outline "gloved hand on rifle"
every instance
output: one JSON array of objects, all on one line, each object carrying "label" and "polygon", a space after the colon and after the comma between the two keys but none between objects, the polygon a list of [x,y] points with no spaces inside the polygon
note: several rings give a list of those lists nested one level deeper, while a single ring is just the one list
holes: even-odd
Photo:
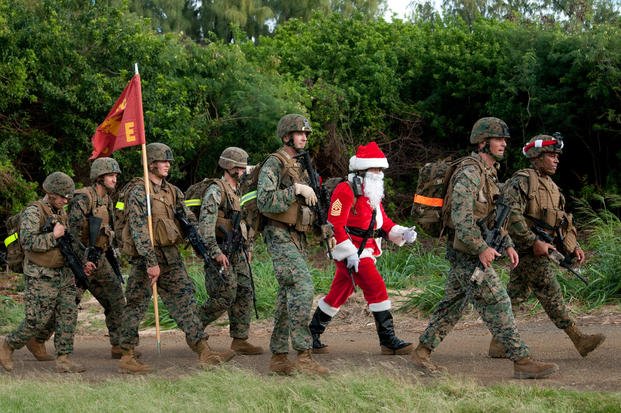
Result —
[{"label": "gloved hand on rifle", "polygon": [[415,225],[411,227],[406,229],[405,230],[402,235],[404,241],[409,244],[414,242],[417,238],[417,233],[415,230]]},{"label": "gloved hand on rifle", "polygon": [[294,186],[296,195],[301,195],[305,199],[307,206],[314,206],[317,202],[317,197],[314,191],[310,186],[298,183],[295,183]]},{"label": "gloved hand on rifle", "polygon": [[346,265],[348,269],[352,270],[357,273],[358,271],[360,259],[357,253],[351,255],[346,258]]}]

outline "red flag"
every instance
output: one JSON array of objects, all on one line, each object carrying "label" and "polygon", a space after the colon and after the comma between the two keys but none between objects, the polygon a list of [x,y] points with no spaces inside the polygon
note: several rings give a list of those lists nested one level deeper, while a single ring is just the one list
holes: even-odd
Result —
[{"label": "red flag", "polygon": [[144,144],[145,138],[143,114],[141,88],[140,78],[139,74],[135,74],[113,106],[103,122],[97,128],[95,133],[92,138],[93,147],[94,147],[90,160],[103,156],[110,156],[112,152],[125,147]]}]

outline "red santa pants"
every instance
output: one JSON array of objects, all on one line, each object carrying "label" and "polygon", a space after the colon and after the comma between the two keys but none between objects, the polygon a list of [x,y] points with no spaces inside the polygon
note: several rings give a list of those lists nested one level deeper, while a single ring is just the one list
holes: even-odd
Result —
[{"label": "red santa pants", "polygon": [[[378,271],[372,258],[361,258],[359,265],[359,272],[353,273],[355,282],[362,290],[365,298],[370,307],[375,303],[378,311],[390,308],[390,303],[383,278]],[[347,300],[354,290],[349,272],[344,261],[337,261],[335,275],[329,291],[327,295],[323,300],[330,306],[337,309]],[[370,311],[375,311],[372,307]]]}]

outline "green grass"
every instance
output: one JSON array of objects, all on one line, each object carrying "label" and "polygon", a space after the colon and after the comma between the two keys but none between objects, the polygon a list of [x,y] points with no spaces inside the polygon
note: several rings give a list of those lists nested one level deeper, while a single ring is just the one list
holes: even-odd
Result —
[{"label": "green grass", "polygon": [[60,378],[56,375],[37,379],[14,379],[4,376],[0,377],[0,411],[9,412],[35,411],[56,412],[115,412],[122,411],[145,412],[194,412],[198,411],[263,412],[429,412],[433,411],[452,412],[616,412],[621,404],[621,393],[582,392],[539,388],[526,385],[479,386],[474,381],[455,378],[444,378],[433,381],[419,380],[416,376],[365,370],[334,374],[327,378],[320,379],[302,376],[291,378],[264,376],[232,368],[220,368],[207,372],[199,372],[182,378],[168,379],[143,377],[117,379],[94,383],[85,382],[77,378]]},{"label": "green grass", "polygon": [[17,303],[11,298],[6,296],[0,295],[0,334],[5,334],[13,330],[24,317],[23,305]]}]

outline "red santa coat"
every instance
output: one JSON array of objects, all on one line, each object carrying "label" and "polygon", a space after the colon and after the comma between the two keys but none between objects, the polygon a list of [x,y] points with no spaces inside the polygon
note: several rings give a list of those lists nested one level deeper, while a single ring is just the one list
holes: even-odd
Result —
[{"label": "red santa coat", "polygon": [[[328,221],[334,226],[334,235],[338,243],[331,253],[336,261],[336,272],[329,293],[319,301],[319,306],[322,311],[331,316],[335,315],[341,306],[354,291],[352,276],[357,284],[361,288],[371,311],[382,311],[391,309],[391,303],[388,297],[385,284],[375,265],[375,258],[381,255],[381,238],[371,238],[366,241],[365,248],[360,256],[359,271],[350,275],[344,260],[349,256],[357,253],[358,249],[362,242],[362,238],[347,233],[345,227],[353,227],[368,230],[372,216],[372,208],[367,197],[363,196],[355,198],[351,187],[348,182],[343,182],[336,187],[333,193],[328,216]],[[381,204],[376,215],[375,230],[380,228],[388,234],[388,238],[400,246],[404,244],[403,233],[406,228],[396,224],[388,217]]]},{"label": "red santa coat", "polygon": [[[335,187],[332,196],[327,220],[334,226],[334,234],[337,244],[332,253],[335,260],[339,261],[345,259],[348,255],[356,254],[363,238],[346,233],[345,227],[353,227],[367,230],[370,224],[373,211],[368,198],[364,196],[355,198],[349,182],[342,182]],[[395,224],[386,214],[381,203],[376,216],[375,230],[380,228],[388,234],[388,238],[400,246],[404,244],[402,235],[406,228]],[[364,251],[360,258],[381,256],[381,238],[369,238],[366,243]]]}]

